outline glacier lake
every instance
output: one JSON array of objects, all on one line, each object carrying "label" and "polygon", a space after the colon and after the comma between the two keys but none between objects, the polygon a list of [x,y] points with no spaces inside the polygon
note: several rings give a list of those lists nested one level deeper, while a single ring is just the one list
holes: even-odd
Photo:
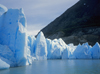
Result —
[{"label": "glacier lake", "polygon": [[4,70],[0,70],[0,74],[100,74],[100,60],[44,60],[46,61],[42,60],[44,61],[33,61],[33,64],[31,65],[26,66],[22,67],[9,68],[9,69]]}]

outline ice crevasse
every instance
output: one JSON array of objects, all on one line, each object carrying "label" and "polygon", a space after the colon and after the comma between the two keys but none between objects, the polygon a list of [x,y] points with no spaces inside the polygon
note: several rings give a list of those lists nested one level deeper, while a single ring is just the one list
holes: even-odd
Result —
[{"label": "ice crevasse", "polygon": [[45,37],[43,33],[44,32],[40,32],[37,36],[37,38],[33,37],[35,36],[28,35],[28,33],[26,27],[27,27],[26,18],[22,8],[20,9],[8,9],[4,6],[0,4],[0,69],[6,69],[10,67],[24,66],[27,65],[32,64],[32,61],[37,60],[57,59],[100,59],[100,46],[98,42],[92,47],[88,43],[80,44],[77,46],[76,47],[73,43],[69,44],[66,44],[61,38],[52,40],[45,38]]}]

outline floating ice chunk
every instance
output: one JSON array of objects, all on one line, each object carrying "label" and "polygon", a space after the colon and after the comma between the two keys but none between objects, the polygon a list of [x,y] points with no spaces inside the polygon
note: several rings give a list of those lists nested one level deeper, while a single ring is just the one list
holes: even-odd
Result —
[{"label": "floating ice chunk", "polygon": [[7,69],[11,66],[10,65],[0,59],[0,69]]},{"label": "floating ice chunk", "polygon": [[40,32],[37,37],[36,42],[36,59],[39,60],[46,60],[47,58],[47,47],[46,40],[43,33],[41,32]]}]

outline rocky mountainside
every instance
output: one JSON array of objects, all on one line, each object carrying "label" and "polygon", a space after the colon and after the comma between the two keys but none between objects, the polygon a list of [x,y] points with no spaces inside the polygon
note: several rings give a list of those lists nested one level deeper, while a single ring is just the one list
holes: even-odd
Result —
[{"label": "rocky mountainside", "polygon": [[100,44],[100,0],[81,0],[74,5],[68,9],[61,15],[52,22],[49,24],[44,28],[42,30],[46,38],[54,39],[57,38],[62,38],[67,44],[70,43],[74,43],[76,45],[80,43],[89,42],[89,44],[93,45],[96,43],[94,42],[99,42]]}]

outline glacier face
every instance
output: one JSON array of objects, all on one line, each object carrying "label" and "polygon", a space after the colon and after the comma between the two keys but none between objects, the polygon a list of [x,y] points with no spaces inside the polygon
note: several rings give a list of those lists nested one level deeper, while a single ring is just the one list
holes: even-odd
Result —
[{"label": "glacier face", "polygon": [[46,60],[47,58],[47,47],[46,40],[43,33],[41,31],[37,37],[36,42],[36,48],[34,49],[36,49],[35,53],[37,60]]},{"label": "glacier face", "polygon": [[13,65],[14,66],[22,66],[27,65],[31,63],[28,58],[31,58],[30,53],[26,53],[31,50],[29,49],[28,48],[28,37],[26,28],[27,24],[26,26],[26,20],[25,16],[23,12],[23,11],[22,7],[21,9],[8,9],[8,11],[0,16],[0,22],[1,20],[0,25],[0,43],[1,45],[5,45],[8,46],[11,51],[14,55],[13,58],[15,58],[9,61],[13,61],[11,62],[15,61]]},{"label": "glacier face", "polygon": [[12,67],[16,66],[15,65],[16,60],[15,59],[14,54],[11,50],[10,48],[9,50],[9,47],[5,45],[1,45],[0,43],[0,59],[6,62]]},{"label": "glacier face", "polygon": [[90,52],[93,59],[99,59],[100,57],[100,46],[98,42],[90,49]]},{"label": "glacier face", "polygon": [[27,65],[32,64],[32,61],[37,60],[57,59],[100,59],[100,46],[98,42],[92,47],[88,43],[80,44],[77,46],[75,46],[72,42],[71,44],[67,44],[60,38],[61,39],[56,39],[52,40],[45,38],[44,34],[41,31],[38,35],[36,39],[34,36],[32,36],[27,34],[27,30],[26,29],[27,25],[25,15],[22,8],[20,9],[8,9],[5,7],[1,5],[0,6],[0,63],[4,63],[2,64],[4,65],[0,64],[0,69],[5,69],[10,67],[23,66]]},{"label": "glacier face", "polygon": [[[90,48],[88,44],[86,43],[82,45],[79,44],[75,50],[73,54],[74,55],[76,59],[88,59],[92,58],[90,53],[89,50]],[[88,49],[88,47],[89,47],[89,48]]]}]

